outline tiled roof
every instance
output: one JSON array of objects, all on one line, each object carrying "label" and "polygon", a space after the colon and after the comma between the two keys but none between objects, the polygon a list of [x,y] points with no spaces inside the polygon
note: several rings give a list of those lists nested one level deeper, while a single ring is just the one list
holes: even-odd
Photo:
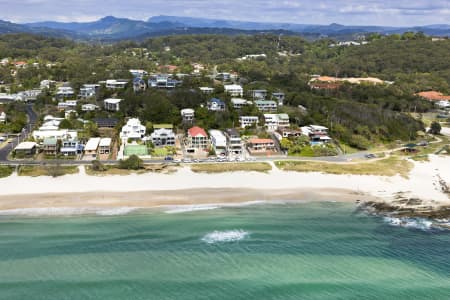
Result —
[{"label": "tiled roof", "polygon": [[417,95],[431,101],[450,100],[450,96],[444,95],[442,93],[435,91],[425,91],[427,92],[422,92],[415,94]]},{"label": "tiled roof", "polygon": [[193,137],[201,135],[202,136],[207,137],[207,135],[204,129],[197,126],[190,128],[188,131],[189,136],[193,136]]},{"label": "tiled roof", "polygon": [[253,138],[254,139],[250,139],[249,142],[251,144],[264,144],[273,143],[275,142],[271,139],[267,139]]}]

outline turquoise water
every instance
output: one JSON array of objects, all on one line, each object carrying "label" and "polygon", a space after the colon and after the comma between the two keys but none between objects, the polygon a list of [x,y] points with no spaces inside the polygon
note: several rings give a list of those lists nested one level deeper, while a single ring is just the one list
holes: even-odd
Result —
[{"label": "turquoise water", "polygon": [[179,214],[168,214],[161,211],[148,211],[119,216],[47,217],[0,217],[0,299],[241,299],[450,299],[450,233],[441,231],[429,232],[386,225],[382,219],[355,213],[353,205],[337,203],[303,203],[305,204],[262,205],[191,212]]}]

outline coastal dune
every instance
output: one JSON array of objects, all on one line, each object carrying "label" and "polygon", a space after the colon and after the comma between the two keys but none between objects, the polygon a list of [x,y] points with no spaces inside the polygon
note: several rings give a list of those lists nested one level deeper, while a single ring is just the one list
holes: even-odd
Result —
[{"label": "coastal dune", "polygon": [[184,205],[218,203],[232,203],[265,200],[338,201],[364,201],[378,199],[388,201],[400,193],[407,197],[416,197],[434,206],[448,205],[450,201],[448,195],[443,193],[439,184],[439,178],[450,183],[450,161],[447,157],[431,156],[429,162],[415,162],[415,166],[411,172],[409,178],[398,176],[394,177],[288,172],[274,168],[269,173],[247,172],[240,172],[213,174],[194,173],[187,166],[171,174],[149,173],[139,175],[115,176],[89,176],[84,173],[84,169],[78,174],[54,178],[45,176],[37,177],[21,177],[14,175],[0,180],[0,210],[33,208],[90,207],[137,207],[142,208],[169,205]]}]

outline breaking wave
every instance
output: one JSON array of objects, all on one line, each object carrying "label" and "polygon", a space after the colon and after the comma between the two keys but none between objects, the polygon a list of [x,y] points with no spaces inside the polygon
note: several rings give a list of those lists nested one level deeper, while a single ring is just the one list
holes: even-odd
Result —
[{"label": "breaking wave", "polygon": [[408,218],[388,217],[384,217],[383,220],[388,224],[392,226],[397,226],[407,228],[416,229],[424,231],[429,231],[434,229],[438,229],[442,230],[448,227],[449,223],[444,221],[442,222],[437,221],[432,221],[427,219],[421,218]]},{"label": "breaking wave", "polygon": [[100,216],[110,216],[125,215],[130,213],[140,208],[132,207],[117,207],[119,208],[105,209],[96,211],[96,214]]},{"label": "breaking wave", "polygon": [[228,231],[216,231],[206,234],[202,239],[202,241],[211,244],[217,243],[232,242],[240,241],[249,236],[249,232],[242,230],[232,230]]},{"label": "breaking wave", "polygon": [[235,203],[224,203],[208,204],[186,205],[179,205],[167,206],[168,209],[164,212],[169,214],[184,213],[198,211],[202,211],[213,210],[223,208],[233,208],[244,207],[253,205],[264,204],[268,202],[264,201],[247,201],[249,202]]}]

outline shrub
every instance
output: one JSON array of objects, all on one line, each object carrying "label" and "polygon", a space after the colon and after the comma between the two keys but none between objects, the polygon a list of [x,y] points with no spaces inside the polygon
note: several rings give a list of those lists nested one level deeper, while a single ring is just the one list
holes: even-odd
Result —
[{"label": "shrub", "polygon": [[144,166],[142,159],[141,159],[136,155],[131,155],[128,159],[124,160],[120,160],[118,167],[119,169],[138,170],[143,168]]}]

